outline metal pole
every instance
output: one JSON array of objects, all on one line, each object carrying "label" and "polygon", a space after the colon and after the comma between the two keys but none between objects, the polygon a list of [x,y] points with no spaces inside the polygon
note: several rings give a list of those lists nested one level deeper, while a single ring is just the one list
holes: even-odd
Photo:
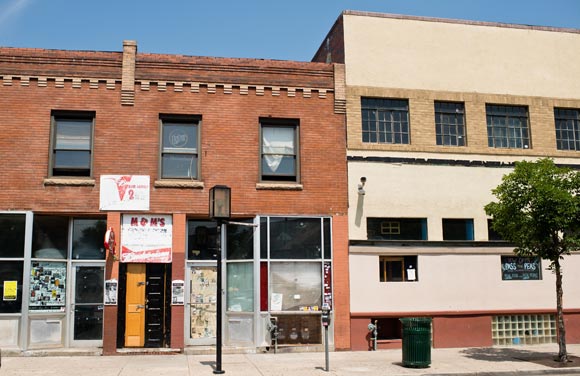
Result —
[{"label": "metal pole", "polygon": [[217,256],[216,254],[217,262],[217,295],[216,316],[217,314],[216,323],[216,364],[213,373],[216,374],[224,374],[225,372],[222,368],[222,264],[221,257],[222,259],[221,238],[221,220],[217,220]]},{"label": "metal pole", "polygon": [[325,326],[325,360],[326,372],[328,372],[330,371],[329,364],[329,347],[328,330],[328,326]]}]

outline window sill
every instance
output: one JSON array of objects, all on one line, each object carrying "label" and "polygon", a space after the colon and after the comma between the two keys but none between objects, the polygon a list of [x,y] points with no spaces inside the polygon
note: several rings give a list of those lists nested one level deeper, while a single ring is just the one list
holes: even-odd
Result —
[{"label": "window sill", "polygon": [[155,188],[192,188],[203,189],[205,184],[201,181],[186,180],[172,179],[168,179],[166,180],[157,180],[153,183]]},{"label": "window sill", "polygon": [[256,189],[259,190],[288,190],[299,191],[303,190],[303,186],[302,184],[294,183],[257,183],[256,185]]},{"label": "window sill", "polygon": [[62,178],[58,177],[51,178],[46,178],[43,182],[45,186],[95,186],[95,179],[89,178],[70,178],[66,177]]}]

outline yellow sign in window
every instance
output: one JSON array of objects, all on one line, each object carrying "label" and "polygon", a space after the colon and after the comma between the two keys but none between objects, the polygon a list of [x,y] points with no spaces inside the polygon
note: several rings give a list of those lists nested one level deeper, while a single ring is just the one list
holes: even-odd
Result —
[{"label": "yellow sign in window", "polygon": [[4,281],[3,296],[3,300],[6,301],[15,301],[17,298],[17,281]]}]

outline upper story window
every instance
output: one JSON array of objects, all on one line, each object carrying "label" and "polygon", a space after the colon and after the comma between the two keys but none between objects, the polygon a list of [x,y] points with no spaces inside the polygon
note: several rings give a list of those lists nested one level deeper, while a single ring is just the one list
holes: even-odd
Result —
[{"label": "upper story window", "polygon": [[560,150],[580,150],[580,110],[578,109],[554,108],[557,149]]},{"label": "upper story window", "polygon": [[445,219],[445,217],[442,221],[443,233],[443,240],[474,240],[474,228],[473,219]]},{"label": "upper story window", "polygon": [[261,120],[261,155],[260,161],[261,181],[299,182],[299,174],[298,121],[277,121],[269,119],[267,120]]},{"label": "upper story window", "polygon": [[502,148],[517,148],[526,149],[530,148],[530,144],[528,120],[528,110],[527,106],[515,106],[486,104],[488,143],[489,147]]},{"label": "upper story window", "polygon": [[361,98],[362,120],[362,141],[366,143],[408,144],[409,144],[409,105],[408,100],[396,99],[374,98]]},{"label": "upper story window", "polygon": [[367,220],[367,236],[368,240],[427,240],[427,223],[426,218],[369,218]]},{"label": "upper story window", "polygon": [[94,113],[90,112],[74,112],[53,112],[51,119],[52,123],[52,133],[51,144],[52,146],[50,176],[82,176],[89,177],[91,176],[93,137]]},{"label": "upper story window", "polygon": [[465,146],[466,139],[465,134],[465,116],[464,103],[452,102],[444,102],[436,101],[435,104],[436,141],[437,145],[454,146]]},{"label": "upper story window", "polygon": [[162,117],[161,121],[162,131],[161,156],[161,179],[188,179],[197,180],[199,176],[199,119],[190,117],[182,117],[172,116],[170,117]]}]

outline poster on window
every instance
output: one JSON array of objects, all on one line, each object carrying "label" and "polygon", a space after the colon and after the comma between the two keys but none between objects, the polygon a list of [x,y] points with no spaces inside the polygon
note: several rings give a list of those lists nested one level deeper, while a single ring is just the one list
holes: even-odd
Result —
[{"label": "poster on window", "polygon": [[65,308],[66,294],[66,264],[53,262],[32,262],[30,281],[30,291],[29,306],[30,310],[47,312],[54,311],[60,311],[64,312]]},{"label": "poster on window", "polygon": [[17,299],[17,281],[4,281],[3,294],[3,301],[16,301]]},{"label": "poster on window", "polygon": [[172,217],[168,215],[139,215],[130,214],[122,216],[120,261],[126,263],[171,263],[172,259]]},{"label": "poster on window", "polygon": [[100,210],[149,210],[150,192],[150,177],[139,175],[102,175],[100,179]]}]

